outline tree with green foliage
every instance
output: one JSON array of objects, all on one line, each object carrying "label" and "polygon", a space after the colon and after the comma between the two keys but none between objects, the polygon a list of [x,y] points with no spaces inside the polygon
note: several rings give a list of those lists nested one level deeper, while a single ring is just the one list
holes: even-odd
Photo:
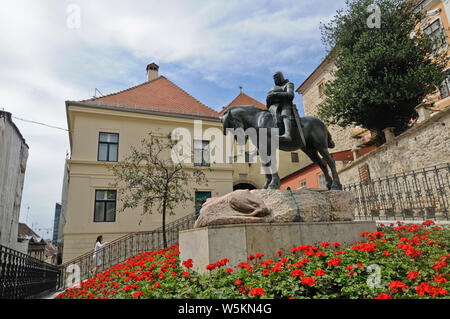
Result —
[{"label": "tree with green foliage", "polygon": [[162,228],[164,248],[167,248],[166,224],[166,213],[173,214],[174,207],[181,206],[186,209],[186,203],[194,201],[192,185],[207,185],[207,181],[203,170],[193,166],[187,167],[182,158],[177,158],[176,162],[172,161],[173,156],[180,156],[176,152],[172,152],[177,142],[168,136],[155,135],[149,132],[149,138],[141,141],[140,148],[131,147],[130,153],[123,160],[110,167],[116,181],[111,185],[119,189],[119,201],[122,205],[117,209],[122,212],[129,208],[143,207],[142,215],[151,213],[155,210],[162,214]]},{"label": "tree with green foliage", "polygon": [[416,7],[418,1],[392,0],[346,0],[347,9],[338,11],[335,17],[327,24],[321,24],[322,42],[328,47],[329,53],[328,59],[334,61],[336,69],[333,73],[334,79],[328,82],[325,87],[326,102],[319,108],[318,116],[329,124],[334,124],[344,127],[351,125],[358,125],[378,133],[378,145],[384,142],[383,128],[393,127],[395,135],[405,131],[418,116],[415,107],[422,103],[425,97],[435,91],[445,78],[444,71],[447,61],[447,51],[438,49],[443,38],[431,36],[418,27],[425,17],[425,13]]}]

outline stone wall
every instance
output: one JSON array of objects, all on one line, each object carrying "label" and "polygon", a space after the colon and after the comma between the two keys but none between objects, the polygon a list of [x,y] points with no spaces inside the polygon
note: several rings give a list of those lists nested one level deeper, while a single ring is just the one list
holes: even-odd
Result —
[{"label": "stone wall", "polygon": [[385,144],[371,152],[357,159],[349,165],[343,168],[338,172],[343,185],[358,182],[360,182],[359,172],[359,168],[365,164],[369,165],[368,166],[371,179],[374,179],[400,173],[406,172],[449,162],[450,158],[450,107],[439,112],[400,135],[396,137],[390,142]]}]

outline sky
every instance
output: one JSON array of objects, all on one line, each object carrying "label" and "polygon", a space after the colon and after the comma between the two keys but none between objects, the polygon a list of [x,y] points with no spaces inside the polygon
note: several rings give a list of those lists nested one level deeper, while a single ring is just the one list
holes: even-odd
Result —
[{"label": "sky", "polygon": [[[116,0],[2,0],[0,14],[0,108],[12,113],[13,119],[30,147],[21,204],[20,222],[25,222],[44,238],[52,238],[55,203],[60,202],[65,158],[70,149],[67,131],[21,120],[27,120],[67,129],[65,100],[83,100],[92,97],[97,89],[104,95],[122,90],[146,81],[146,66],[153,61],[160,66],[159,72],[206,105],[219,111],[239,94],[239,85],[245,93],[264,103],[267,91],[273,86],[272,74],[279,70],[297,87],[314,71],[326,54],[326,48],[321,40],[320,23],[327,23],[344,4],[345,0],[279,0],[275,1],[255,0],[190,1]],[[301,108],[301,96],[297,95],[293,101]]]}]

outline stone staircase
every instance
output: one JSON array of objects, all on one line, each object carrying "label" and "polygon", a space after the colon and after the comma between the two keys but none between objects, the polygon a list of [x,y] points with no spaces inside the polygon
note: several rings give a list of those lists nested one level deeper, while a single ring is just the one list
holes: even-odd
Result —
[{"label": "stone staircase", "polygon": [[[156,250],[163,247],[163,236],[162,227],[149,231],[130,233],[106,244],[100,251],[103,263],[98,271],[103,271],[123,261],[144,251]],[[60,266],[61,273],[59,284],[59,289],[65,289],[73,286],[90,277],[90,271],[95,267],[93,257],[94,250],[92,250],[61,265]],[[178,243],[178,232],[184,230],[193,228],[197,215],[193,213],[167,224],[166,229],[167,245],[169,246]]]}]

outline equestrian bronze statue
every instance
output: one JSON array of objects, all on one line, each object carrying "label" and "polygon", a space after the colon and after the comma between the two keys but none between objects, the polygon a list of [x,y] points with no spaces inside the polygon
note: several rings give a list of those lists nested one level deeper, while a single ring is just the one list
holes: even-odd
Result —
[{"label": "equestrian bronze statue", "polygon": [[[273,161],[275,157],[270,155],[276,154],[276,149],[271,149],[272,139],[278,139],[279,150],[290,152],[300,149],[316,164],[320,167],[326,179],[328,189],[342,189],[336,169],[335,162],[327,149],[335,147],[331,136],[324,123],[318,118],[311,116],[299,117],[296,106],[292,103],[294,96],[294,84],[285,78],[281,72],[275,72],[274,77],[275,86],[269,91],[266,101],[268,110],[263,110],[254,106],[235,106],[226,110],[221,118],[225,136],[228,129],[234,130],[241,129],[245,131],[252,129],[259,131],[264,128],[265,137],[261,138],[262,134],[249,135],[252,142],[256,147],[260,156],[266,179],[263,189],[278,189],[281,184],[277,169],[273,169]],[[331,171],[333,177],[329,176],[327,164]],[[264,152],[260,152],[263,147]]]}]

